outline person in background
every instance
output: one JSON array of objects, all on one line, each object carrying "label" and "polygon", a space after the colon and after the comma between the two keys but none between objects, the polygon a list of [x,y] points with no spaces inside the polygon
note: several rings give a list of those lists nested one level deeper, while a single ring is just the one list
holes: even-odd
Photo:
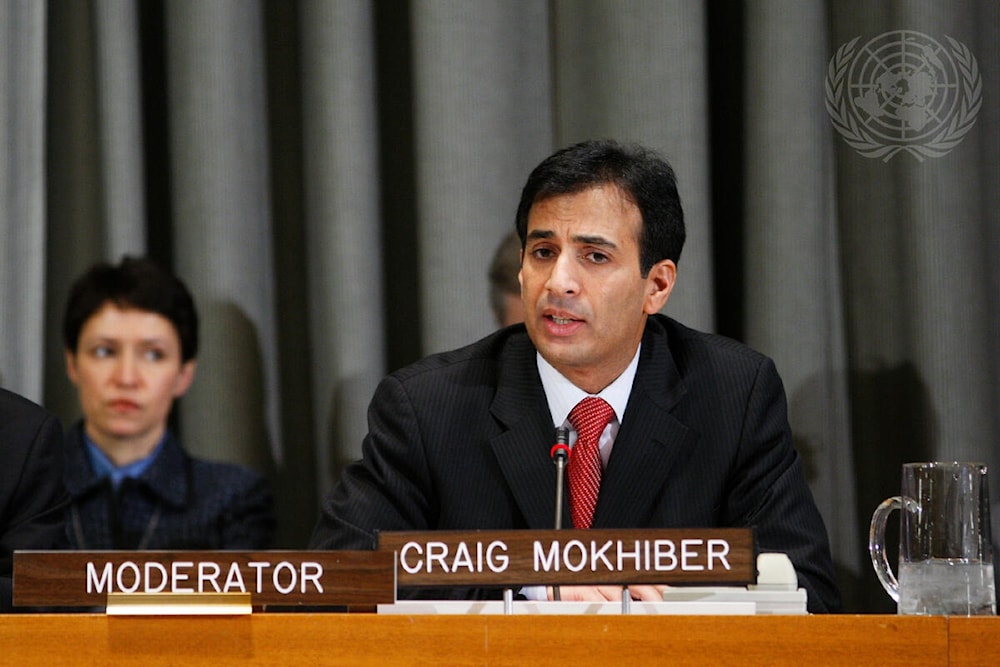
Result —
[{"label": "person in background", "polygon": [[519,280],[521,244],[515,229],[507,234],[496,248],[490,266],[488,274],[490,290],[490,302],[497,325],[503,327],[524,321],[524,312],[521,297]]},{"label": "person in background", "polygon": [[62,480],[63,460],[63,433],[61,424],[56,417],[29,400],[5,389],[0,389],[0,612],[12,612],[12,585],[13,551],[18,550],[58,550],[66,547],[65,514],[69,499]]},{"label": "person in background", "polygon": [[[810,612],[836,611],[840,604],[826,529],[803,474],[802,462],[792,444],[784,390],[773,361],[739,342],[689,328],[660,313],[674,287],[686,231],[674,174],[668,163],[649,150],[606,140],[575,144],[546,158],[527,178],[515,218],[523,255],[519,277],[526,325],[507,327],[463,348],[431,356],[384,378],[371,401],[361,460],[350,465],[324,500],[310,546],[317,549],[361,549],[377,547],[377,530],[549,529],[553,526],[555,474],[549,452],[556,428],[568,427],[573,450],[568,463],[566,508],[574,528],[676,528],[753,527],[759,551],[785,552],[793,563]],[[500,590],[458,588],[400,591],[401,596],[444,598],[498,598]],[[562,600],[620,600],[622,587],[561,586]],[[662,600],[663,586],[629,586],[635,600]]]},{"label": "person in background", "polygon": [[118,266],[99,262],[73,283],[65,310],[63,328],[66,370],[78,393],[83,416],[67,433],[65,477],[71,500],[67,535],[73,548],[91,550],[116,549],[262,549],[270,546],[275,523],[271,490],[264,477],[234,464],[202,460],[189,456],[167,424],[174,401],[184,395],[194,380],[198,342],[198,319],[194,301],[185,284],[147,259],[125,257]]}]

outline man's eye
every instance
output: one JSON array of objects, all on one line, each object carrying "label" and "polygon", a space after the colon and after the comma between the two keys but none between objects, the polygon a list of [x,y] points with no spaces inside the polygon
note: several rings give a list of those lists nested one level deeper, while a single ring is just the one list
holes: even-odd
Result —
[{"label": "man's eye", "polygon": [[609,256],[603,253],[594,251],[587,254],[589,260],[595,263],[600,264],[608,262],[610,260]]},{"label": "man's eye", "polygon": [[165,353],[161,350],[153,348],[155,349],[148,349],[143,353],[144,358],[148,361],[158,361],[162,360],[166,357]]},{"label": "man's eye", "polygon": [[94,357],[99,358],[108,358],[114,355],[114,351],[111,347],[104,345],[100,345],[93,348],[92,353]]},{"label": "man's eye", "polygon": [[553,253],[550,249],[546,248],[537,248],[532,251],[532,255],[539,259],[547,259],[552,257]]}]

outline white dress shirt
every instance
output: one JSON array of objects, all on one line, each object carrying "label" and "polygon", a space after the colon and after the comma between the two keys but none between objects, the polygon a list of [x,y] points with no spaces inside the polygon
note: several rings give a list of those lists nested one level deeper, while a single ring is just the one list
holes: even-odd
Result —
[{"label": "white dress shirt", "polygon": [[614,416],[602,433],[599,443],[602,465],[606,466],[630,395],[637,368],[641,343],[626,369],[609,385],[597,394],[589,394],[573,384],[540,355],[536,354],[537,366],[555,428],[563,426],[570,430],[570,448],[575,444],[577,433],[568,420],[569,412],[586,396],[595,396],[603,399],[614,409]]},{"label": "white dress shirt", "polygon": [[[627,368],[609,385],[597,394],[589,394],[576,386],[544,359],[540,354],[536,354],[536,362],[553,421],[553,428],[566,427],[570,433],[570,447],[574,446],[577,438],[576,431],[568,420],[569,413],[586,396],[595,396],[603,399],[614,409],[614,416],[601,434],[599,444],[602,466],[606,466],[628,402],[636,372],[641,348],[641,343]],[[521,589],[520,593],[530,600],[547,600],[546,586],[526,586]]]}]

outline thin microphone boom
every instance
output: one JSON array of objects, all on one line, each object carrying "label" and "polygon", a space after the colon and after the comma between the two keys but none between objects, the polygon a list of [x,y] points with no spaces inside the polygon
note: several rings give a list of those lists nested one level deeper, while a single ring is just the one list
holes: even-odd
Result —
[{"label": "thin microphone boom", "polygon": [[554,525],[555,529],[562,529],[562,512],[564,489],[565,467],[570,453],[570,449],[568,444],[569,438],[569,431],[564,427],[560,427],[556,429],[556,444],[550,449],[550,455],[556,465],[557,475],[556,481],[555,512],[555,518]]},{"label": "thin microphone boom", "polygon": [[[570,453],[569,440],[569,430],[564,427],[558,427],[556,431],[556,444],[550,449],[550,455],[556,467],[555,513],[554,526],[557,530],[562,529],[562,513],[564,490],[565,467]],[[553,589],[553,599],[558,602],[561,598],[558,584]]]}]

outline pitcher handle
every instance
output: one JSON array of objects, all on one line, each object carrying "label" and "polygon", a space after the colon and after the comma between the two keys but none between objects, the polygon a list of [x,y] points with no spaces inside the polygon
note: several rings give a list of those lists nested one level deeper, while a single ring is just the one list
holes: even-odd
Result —
[{"label": "pitcher handle", "polygon": [[895,496],[885,500],[878,506],[873,514],[869,534],[869,550],[872,563],[879,580],[883,587],[895,602],[899,603],[899,588],[898,581],[892,570],[885,553],[885,530],[888,517],[893,510],[905,510],[919,516],[921,509],[920,505],[915,499],[908,497]]},{"label": "pitcher handle", "polygon": [[869,534],[869,551],[873,567],[882,586],[895,602],[899,602],[899,589],[898,582],[887,559],[885,548],[885,531],[888,517],[893,510],[902,509],[902,499],[899,495],[884,500],[875,510],[872,517]]}]

